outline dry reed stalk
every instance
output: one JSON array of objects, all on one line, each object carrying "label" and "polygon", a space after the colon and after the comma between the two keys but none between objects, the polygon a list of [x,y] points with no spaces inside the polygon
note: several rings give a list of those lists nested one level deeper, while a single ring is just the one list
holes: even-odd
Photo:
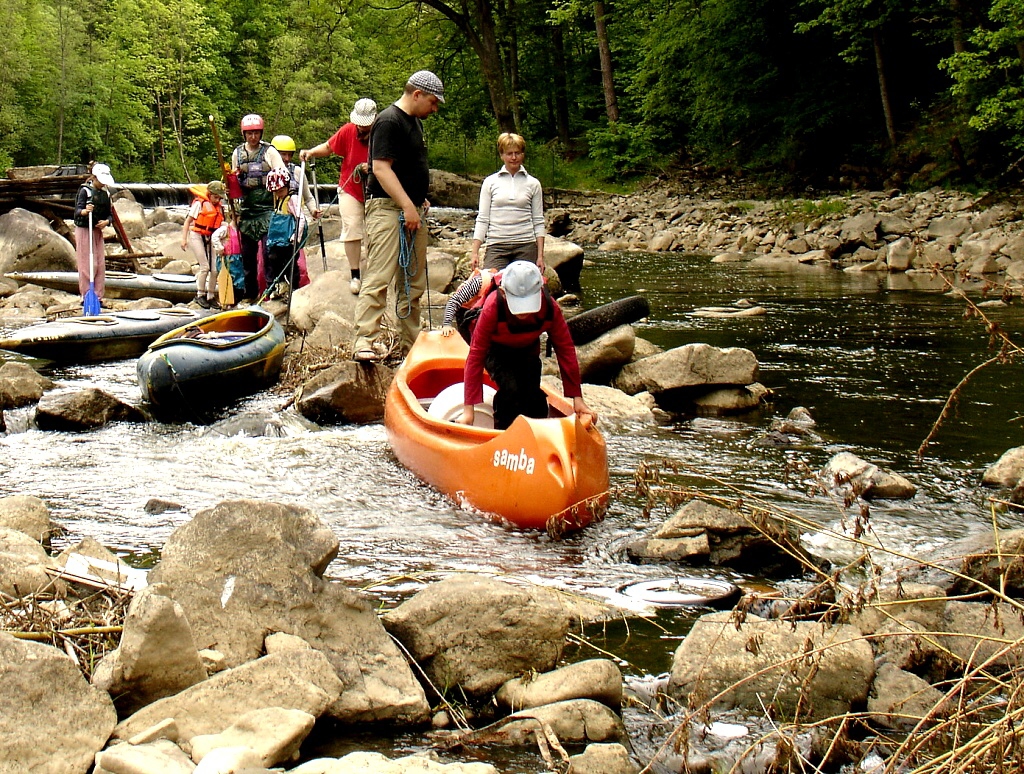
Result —
[{"label": "dry reed stalk", "polygon": [[[956,632],[958,637],[976,636],[975,655],[985,647],[989,655],[980,661],[959,659],[940,640],[951,632],[908,629],[904,632],[881,632],[864,637],[872,642],[903,636],[920,638],[952,664],[958,664],[963,673],[945,685],[940,699],[921,717],[901,716],[914,721],[913,728],[892,738],[872,724],[868,713],[851,713],[810,723],[799,721],[799,705],[791,723],[781,723],[771,718],[769,708],[763,708],[774,730],[755,738],[731,768],[739,772],[745,756],[767,742],[776,741],[781,752],[774,771],[825,772],[831,758],[845,756],[855,736],[873,735],[885,756],[884,774],[1000,774],[1024,770],[1024,639]],[[940,571],[974,586],[977,591],[960,599],[986,599],[1006,605],[1012,613],[1024,621],[1024,603],[1008,595],[1003,574],[991,585],[951,567],[932,563],[869,540],[874,534],[864,509],[856,517],[854,535],[838,532],[739,492],[736,488],[712,478],[715,484],[738,495],[734,498],[712,495],[668,481],[665,471],[693,473],[685,464],[674,462],[662,464],[644,463],[635,474],[635,491],[646,499],[648,514],[659,502],[677,505],[697,497],[743,513],[752,527],[761,531],[767,518],[797,530],[814,529],[855,546],[862,553],[839,572],[826,573],[811,565],[805,568],[819,579],[815,593],[795,598],[786,615],[806,619],[808,610],[800,605],[809,598],[826,609],[818,614],[824,622],[847,620],[850,615],[865,609],[877,610],[887,621],[901,621],[886,608],[901,602],[878,600],[878,589],[888,576],[873,558],[880,555]],[[770,672],[795,668],[801,662],[821,656],[832,646],[826,644],[754,673],[710,697],[690,696],[689,707],[641,773],[651,772],[655,761],[670,749],[687,750],[691,725],[700,720],[707,722],[716,703],[733,690]],[[800,754],[796,736],[809,731],[831,729],[817,764]],[[998,567],[1007,567],[993,507],[993,530]],[[843,580],[852,570],[859,570],[864,578],[857,586]],[[853,504],[853,497],[836,504],[845,526],[845,509]],[[817,587],[830,587],[837,602],[822,602],[829,596],[818,591]],[[740,606],[733,612],[738,626],[745,617],[747,608]],[[891,578],[897,587],[901,584],[898,574]]]}]

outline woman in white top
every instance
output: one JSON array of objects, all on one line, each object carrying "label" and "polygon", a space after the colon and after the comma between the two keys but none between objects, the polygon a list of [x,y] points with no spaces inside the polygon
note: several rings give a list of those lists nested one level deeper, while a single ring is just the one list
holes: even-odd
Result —
[{"label": "woman in white top", "polygon": [[537,179],[529,175],[523,166],[525,140],[518,134],[502,133],[496,141],[503,164],[502,169],[486,178],[481,187],[478,213],[473,236],[471,257],[473,270],[480,266],[479,253],[482,244],[486,244],[484,268],[500,270],[517,259],[536,263],[543,274],[545,228],[542,187]]}]

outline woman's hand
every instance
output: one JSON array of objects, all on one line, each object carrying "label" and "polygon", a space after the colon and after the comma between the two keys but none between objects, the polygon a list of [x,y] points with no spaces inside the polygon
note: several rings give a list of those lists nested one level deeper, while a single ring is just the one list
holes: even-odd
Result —
[{"label": "woman's hand", "polygon": [[108,220],[101,220],[94,223],[94,227],[102,229],[109,225],[110,221]]},{"label": "woman's hand", "polygon": [[578,416],[582,417],[585,416],[589,417],[592,423],[596,426],[598,422],[598,416],[584,401],[582,397],[575,397],[573,400],[573,404],[574,410]]},{"label": "woman's hand", "polygon": [[475,407],[472,405],[465,405],[461,417],[456,421],[460,424],[473,426],[475,418]]}]

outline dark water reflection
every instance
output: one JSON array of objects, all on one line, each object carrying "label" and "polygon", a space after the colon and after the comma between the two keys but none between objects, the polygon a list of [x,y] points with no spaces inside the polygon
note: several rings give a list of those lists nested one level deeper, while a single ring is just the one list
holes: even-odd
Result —
[{"label": "dark water reflection", "polygon": [[[795,468],[819,469],[836,451],[847,450],[906,475],[920,488],[913,501],[872,504],[872,521],[881,543],[908,552],[989,528],[991,512],[980,474],[1007,448],[1021,444],[1020,400],[1021,365],[984,370],[965,390],[958,410],[920,461],[914,453],[936,419],[950,390],[969,370],[990,356],[984,327],[963,317],[965,305],[934,281],[802,266],[787,268],[711,263],[705,258],[671,255],[594,253],[583,275],[587,307],[636,293],[647,295],[652,309],[650,320],[637,326],[639,334],[666,348],[696,342],[751,348],[761,364],[761,381],[776,393],[771,406],[742,418],[679,418],[669,426],[609,430],[611,478],[620,491],[604,522],[564,541],[515,532],[458,509],[398,465],[388,449],[382,426],[340,427],[293,438],[222,438],[190,425],[113,426],[79,436],[27,430],[29,410],[8,411],[9,434],[0,437],[0,494],[34,494],[44,499],[75,540],[91,535],[137,562],[151,562],[170,532],[199,510],[226,499],[253,498],[297,503],[313,509],[332,527],[342,547],[328,574],[394,604],[435,578],[454,571],[478,571],[527,578],[571,591],[607,595],[626,583],[663,577],[673,569],[630,564],[624,547],[648,526],[628,484],[641,461],[667,457],[685,467],[677,480],[708,491],[759,498],[826,526],[839,519],[835,504],[801,484]],[[593,635],[595,643],[620,656],[627,674],[663,673],[693,613],[662,613],[649,621],[609,626]],[[797,406],[810,408],[827,446],[796,451],[765,448],[756,443],[772,419]],[[132,362],[54,370],[62,389],[94,384],[135,402],[139,399]],[[726,305],[744,297],[768,309],[764,317],[733,319],[701,318],[690,314],[697,307]],[[985,311],[1021,341],[1024,311],[1014,306]],[[143,507],[153,496],[182,504],[182,510],[151,516]],[[238,408],[278,407],[285,396],[264,393]],[[692,572],[744,580],[742,575],[687,567]],[[595,655],[584,645],[577,657]]]}]

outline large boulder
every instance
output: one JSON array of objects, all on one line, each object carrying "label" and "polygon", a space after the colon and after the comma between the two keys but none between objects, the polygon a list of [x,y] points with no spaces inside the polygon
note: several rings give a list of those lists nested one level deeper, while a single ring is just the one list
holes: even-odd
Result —
[{"label": "large boulder", "polygon": [[868,462],[849,452],[840,452],[831,459],[818,474],[819,480],[828,488],[843,494],[847,493],[867,499],[910,499],[916,494],[916,486],[905,477]]},{"label": "large boulder", "polygon": [[[588,406],[597,413],[600,427],[605,428],[610,425],[615,428],[621,428],[630,425],[653,425],[657,422],[654,411],[656,405],[652,396],[646,393],[630,396],[612,387],[584,383],[582,387],[583,397]],[[542,378],[543,382],[560,394],[562,393],[562,384],[558,377],[549,375]]]},{"label": "large boulder", "polygon": [[479,199],[481,183],[456,174],[439,170],[431,169],[428,193],[428,197],[432,205],[437,206],[466,209],[476,209],[479,205]]},{"label": "large boulder", "polygon": [[672,391],[723,385],[746,386],[757,381],[759,367],[756,357],[750,350],[742,348],[720,348],[704,343],[692,343],[625,365],[611,385],[631,394],[647,391],[658,397]]},{"label": "large boulder", "polygon": [[780,718],[820,719],[844,714],[865,702],[874,676],[873,650],[857,628],[848,625],[828,626],[816,623],[767,620],[749,614],[741,625],[731,613],[713,613],[700,617],[675,653],[667,693],[695,709],[710,701],[713,709],[741,708],[759,714],[770,711]]},{"label": "large boulder", "polygon": [[355,334],[355,327],[353,321],[332,310],[327,310],[320,317],[314,328],[305,338],[303,346],[312,350],[333,351],[341,358],[347,359]]},{"label": "large boulder", "polygon": [[113,739],[127,740],[169,718],[173,718],[179,739],[186,742],[199,735],[219,734],[253,711],[272,708],[299,710],[318,718],[338,699],[343,687],[325,655],[315,650],[295,650],[265,656],[232,669],[225,670],[175,695],[164,698],[145,707],[121,722],[113,730]]},{"label": "large boulder", "polygon": [[499,706],[515,711],[573,699],[589,699],[600,702],[618,711],[621,707],[623,684],[621,671],[613,661],[606,659],[592,659],[574,663],[544,674],[532,675],[528,678],[518,677],[506,682],[494,696]]},{"label": "large boulder", "polygon": [[312,331],[321,317],[328,311],[334,311],[346,320],[354,320],[356,297],[349,291],[350,276],[347,270],[334,270],[323,273],[306,286],[298,289],[293,293],[291,301],[291,321],[302,332]]},{"label": "large boulder", "polygon": [[11,597],[19,597],[39,592],[52,585],[52,580],[47,570],[56,570],[56,565],[43,548],[34,538],[17,530],[0,526],[0,592]]},{"label": "large boulder", "polygon": [[453,576],[429,586],[384,616],[385,628],[399,639],[435,685],[452,689],[458,687],[471,697],[483,697],[499,688],[506,681],[525,672],[551,670],[560,658],[571,617],[554,593],[538,587],[519,586],[486,576],[463,574]]},{"label": "large boulder", "polygon": [[544,259],[546,267],[555,271],[561,284],[566,292],[575,293],[581,291],[580,276],[583,267],[584,255],[584,249],[577,244],[547,234],[545,238]]},{"label": "large boulder", "polygon": [[[592,341],[577,347],[577,356],[581,379],[587,382],[597,384],[607,383],[631,360],[634,350],[636,339],[635,331],[631,325],[621,325],[603,334]],[[552,373],[557,373],[557,361],[546,365],[545,372],[553,366]]]},{"label": "large boulder", "polygon": [[59,528],[50,518],[48,509],[45,503],[37,497],[26,495],[14,495],[0,498],[0,526],[20,531],[44,545],[49,545],[50,537],[58,532]]},{"label": "large boulder", "polygon": [[67,774],[84,774],[91,770],[95,754],[103,748],[117,721],[114,705],[106,693],[89,685],[77,664],[63,652],[49,645],[19,639],[0,631],[0,770],[7,772],[47,772]]},{"label": "large boulder", "polygon": [[141,422],[146,421],[146,416],[141,410],[122,401],[104,390],[90,387],[78,391],[44,395],[39,401],[36,410],[34,420],[37,427],[42,430],[77,431],[93,429],[115,421]]},{"label": "large boulder", "polygon": [[[451,284],[455,275],[458,260],[448,252],[430,246],[427,251],[427,274],[428,286],[432,294],[444,293]],[[426,295],[424,295],[424,307],[426,300]]]},{"label": "large boulder", "polygon": [[190,741],[193,759],[198,763],[205,759],[213,750],[236,747],[244,747],[256,752],[261,765],[268,767],[294,760],[298,755],[299,747],[313,729],[316,718],[300,710],[271,707],[247,713],[239,718],[229,727],[218,734],[195,736]]},{"label": "large boulder", "polygon": [[526,709],[512,714],[491,741],[504,744],[531,745],[536,744],[536,735],[545,724],[561,742],[570,743],[599,742],[628,742],[627,735],[622,721],[616,713],[603,703],[587,699],[572,699]]},{"label": "large boulder", "polygon": [[297,389],[294,406],[305,417],[319,424],[380,422],[383,418],[385,397],[394,373],[392,369],[379,364],[369,366],[351,361],[346,361],[320,372]]},{"label": "large boulder", "polygon": [[982,480],[983,485],[990,487],[1012,488],[1024,479],[1024,446],[1018,446],[1010,449],[1003,453],[998,460],[985,470]]},{"label": "large boulder", "polygon": [[101,660],[93,675],[92,684],[110,693],[122,715],[128,715],[157,700],[177,693],[207,678],[207,673],[194,642],[191,631],[181,606],[166,596],[167,588],[158,584],[149,586],[135,595],[128,609],[119,646]]},{"label": "large boulder", "polygon": [[389,638],[369,601],[338,583],[326,582],[321,576],[338,551],[338,542],[331,530],[312,512],[301,507],[253,501],[233,501],[199,512],[194,519],[173,532],[164,546],[161,562],[150,574],[150,583],[166,583],[169,595],[181,605],[190,624],[197,648],[217,649],[229,667],[254,659],[263,652],[266,633],[282,632],[300,637],[327,655],[343,686],[340,698],[331,701],[330,715],[349,722],[379,720],[418,721],[426,716],[428,709],[423,691],[395,643]]},{"label": "large boulder", "polygon": [[913,562],[909,562],[899,570],[900,583],[908,582],[930,584],[939,587],[948,596],[990,593],[997,589],[1015,597],[1024,595],[1024,529],[1000,530],[995,536],[992,532],[981,533],[949,542],[934,550],[919,553]]},{"label": "large boulder", "polygon": [[792,574],[814,563],[799,544],[799,534],[784,522],[758,514],[748,515],[738,508],[732,509],[696,499],[686,504],[648,535],[627,545],[627,554],[636,561],[707,561],[714,565],[735,565],[768,576]]},{"label": "large boulder", "polygon": [[47,390],[53,389],[54,383],[49,379],[41,375],[29,366],[23,363],[11,361],[0,366],[0,409],[20,407],[38,401]]},{"label": "large boulder", "polygon": [[125,198],[119,198],[112,202],[112,206],[116,212],[121,225],[129,239],[141,238],[147,234],[149,228],[146,222],[143,206],[133,199]]},{"label": "large boulder", "polygon": [[42,216],[20,208],[16,208],[0,216],[0,273],[44,271],[77,271],[75,248],[68,240],[53,231],[47,219]]},{"label": "large boulder", "polygon": [[158,739],[151,742],[131,744],[124,742],[118,743],[98,753],[96,757],[96,767],[91,774],[113,774],[123,772],[146,774],[159,772],[159,774],[192,774],[196,768],[190,757],[175,743],[168,739]]}]

